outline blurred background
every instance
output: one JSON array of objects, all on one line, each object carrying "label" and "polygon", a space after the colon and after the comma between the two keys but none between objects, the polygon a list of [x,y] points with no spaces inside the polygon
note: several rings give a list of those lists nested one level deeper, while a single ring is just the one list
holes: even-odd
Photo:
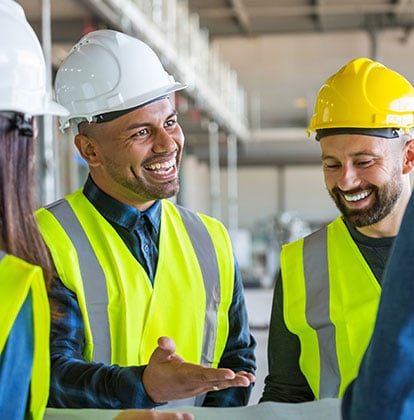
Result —
[{"label": "blurred background", "polygon": [[[376,60],[401,73],[414,83],[414,0],[68,0],[19,0],[42,43],[49,68],[51,90],[55,71],[72,46],[83,35],[96,29],[110,28],[123,31],[144,40],[157,52],[167,70],[178,80],[188,84],[188,88],[176,94],[175,102],[186,139],[185,157],[181,169],[181,190],[176,199],[177,203],[221,219],[230,231],[243,274],[251,327],[258,341],[258,379],[250,403],[256,403],[260,397],[267,369],[266,346],[274,280],[279,267],[279,252],[282,244],[301,237],[334,218],[338,213],[325,190],[320,163],[319,145],[311,138],[307,138],[306,128],[313,111],[314,100],[321,85],[328,77],[351,59],[364,56]],[[85,165],[74,149],[72,135],[60,133],[53,117],[42,118],[38,156],[39,186],[39,204],[45,204],[80,187],[87,174]]]}]

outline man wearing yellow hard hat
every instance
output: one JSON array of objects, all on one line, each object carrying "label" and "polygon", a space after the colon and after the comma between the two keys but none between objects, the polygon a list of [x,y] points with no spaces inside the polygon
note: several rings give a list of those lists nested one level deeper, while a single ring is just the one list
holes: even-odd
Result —
[{"label": "man wearing yellow hard hat", "polygon": [[281,274],[275,288],[268,347],[269,371],[261,401],[301,402],[317,399],[342,397],[346,386],[356,377],[360,363],[373,331],[381,289],[383,273],[392,243],[398,231],[411,191],[409,176],[414,164],[414,90],[410,83],[401,75],[377,62],[364,58],[358,58],[348,63],[326,81],[319,91],[308,132],[315,132],[321,148],[321,157],[326,188],[341,213],[337,219],[306,237],[283,247],[281,254]]}]

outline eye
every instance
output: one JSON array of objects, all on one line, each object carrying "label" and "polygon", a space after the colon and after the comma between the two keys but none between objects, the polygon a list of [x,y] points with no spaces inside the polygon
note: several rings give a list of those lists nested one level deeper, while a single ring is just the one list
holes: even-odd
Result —
[{"label": "eye", "polygon": [[165,127],[170,128],[174,128],[178,122],[176,116],[173,117],[169,119],[165,122]]},{"label": "eye", "polygon": [[130,137],[130,138],[139,137],[143,137],[148,135],[149,134],[149,130],[147,128],[143,128],[138,131],[133,133]]},{"label": "eye", "polygon": [[355,162],[355,166],[362,167],[366,167],[370,166],[374,163],[374,159],[365,159],[363,160],[362,160]]},{"label": "eye", "polygon": [[337,169],[341,167],[340,163],[333,161],[324,161],[323,164],[323,168],[329,170]]}]

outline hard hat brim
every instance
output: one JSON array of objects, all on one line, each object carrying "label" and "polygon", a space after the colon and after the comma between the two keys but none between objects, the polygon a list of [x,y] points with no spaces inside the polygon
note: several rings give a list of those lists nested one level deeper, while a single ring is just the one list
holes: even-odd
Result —
[{"label": "hard hat brim", "polygon": [[40,113],[43,114],[48,115],[63,116],[67,116],[69,115],[69,111],[63,106],[54,101],[50,101],[46,106],[44,111]]}]

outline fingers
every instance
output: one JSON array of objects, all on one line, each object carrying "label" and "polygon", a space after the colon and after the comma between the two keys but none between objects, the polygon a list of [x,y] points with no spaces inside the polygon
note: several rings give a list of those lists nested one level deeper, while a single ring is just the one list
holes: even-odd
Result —
[{"label": "fingers", "polygon": [[129,410],[124,410],[113,419],[116,420],[193,420],[194,416],[190,413],[182,413],[164,412],[153,410],[145,410],[131,409]]},{"label": "fingers", "polygon": [[255,382],[255,376],[250,373],[244,372],[239,372],[235,374],[233,379],[222,380],[218,381],[218,379],[209,381],[209,391],[216,391],[226,389],[232,387],[247,387],[251,384]]},{"label": "fingers", "polygon": [[221,390],[233,387],[247,387],[255,381],[255,377],[251,373],[243,372],[234,373],[231,369],[221,368],[209,368],[197,364],[185,362],[182,358],[175,353],[176,347],[174,342],[171,338],[165,337],[161,337],[158,341],[158,346],[154,351],[147,366],[143,371],[142,380],[145,390],[149,397],[156,403],[162,403],[174,400],[188,398],[215,390]]},{"label": "fingers", "polygon": [[243,372],[238,372],[237,375],[238,377],[242,377],[246,378],[249,382],[249,384],[256,382],[256,377],[252,374],[254,373],[247,372],[241,371]]},{"label": "fingers", "polygon": [[204,376],[201,378],[196,378],[196,375],[191,375],[192,379],[202,380],[208,383],[213,383],[216,385],[220,385],[220,387],[242,386],[249,386],[250,384],[255,382],[255,377],[253,374],[243,371],[236,373],[229,369],[219,368],[203,368],[205,369],[199,372]]}]

